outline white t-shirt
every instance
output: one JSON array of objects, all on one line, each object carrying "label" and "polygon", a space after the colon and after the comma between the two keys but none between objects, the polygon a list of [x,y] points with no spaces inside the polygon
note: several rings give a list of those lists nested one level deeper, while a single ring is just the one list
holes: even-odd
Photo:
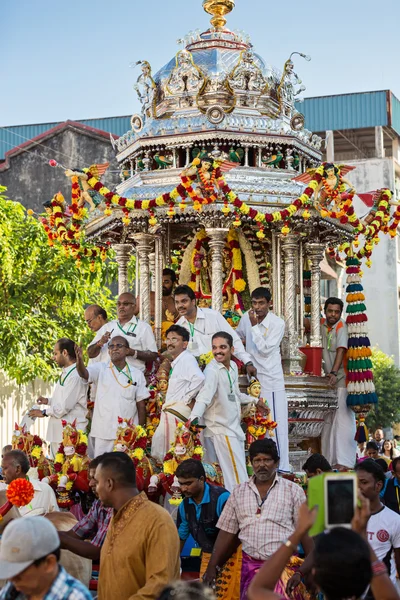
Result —
[{"label": "white t-shirt", "polygon": [[396,513],[387,507],[383,507],[379,512],[370,516],[367,526],[367,531],[368,541],[373,549],[378,559],[384,562],[388,568],[389,574],[394,584],[396,584],[396,568],[393,550],[400,548],[400,515]]}]

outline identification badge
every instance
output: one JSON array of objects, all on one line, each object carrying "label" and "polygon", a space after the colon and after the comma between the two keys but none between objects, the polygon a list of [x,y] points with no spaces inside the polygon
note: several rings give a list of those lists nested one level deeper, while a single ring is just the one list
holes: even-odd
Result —
[{"label": "identification badge", "polygon": [[228,399],[230,402],[234,402],[236,401],[236,397],[234,393],[228,393]]},{"label": "identification badge", "polygon": [[198,557],[201,556],[202,552],[202,550],[201,548],[193,547],[190,552],[190,556],[194,557]]},{"label": "identification badge", "polygon": [[196,342],[191,341],[188,345],[188,349],[191,351],[198,350],[198,344]]},{"label": "identification badge", "polygon": [[129,336],[134,337],[134,338],[138,336],[134,333],[132,332],[126,332],[126,335]]}]

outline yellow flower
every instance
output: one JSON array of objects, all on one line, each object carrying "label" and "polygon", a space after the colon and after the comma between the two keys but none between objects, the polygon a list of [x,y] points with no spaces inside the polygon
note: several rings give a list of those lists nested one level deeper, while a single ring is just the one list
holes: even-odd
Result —
[{"label": "yellow flower", "polygon": [[72,481],[68,481],[66,485],[66,490],[69,491],[71,490],[73,486],[73,482]]},{"label": "yellow flower", "polygon": [[239,227],[241,226],[241,222],[239,217],[236,217],[232,224],[235,227]]},{"label": "yellow flower", "polygon": [[318,185],[319,185],[317,181],[313,180],[309,182],[308,187],[309,187],[315,191],[317,189]]},{"label": "yellow flower", "polygon": [[165,204],[165,202],[162,196],[158,196],[156,199],[156,202],[157,206],[164,206]]},{"label": "yellow flower", "polygon": [[88,437],[83,431],[79,430],[79,443],[88,444]]},{"label": "yellow flower", "polygon": [[57,453],[55,457],[55,461],[53,462],[62,464],[64,461],[64,455],[61,453]]},{"label": "yellow flower", "polygon": [[153,226],[157,224],[157,220],[155,216],[152,216],[149,220],[149,225],[152,226]]},{"label": "yellow flower", "polygon": [[179,194],[176,188],[171,192],[170,191],[170,195],[171,199],[176,200],[179,196]]},{"label": "yellow flower", "polygon": [[163,464],[163,470],[164,474],[169,474],[173,475],[175,471],[174,470],[174,465],[175,461],[171,460],[167,461],[166,460]]},{"label": "yellow flower", "polygon": [[273,221],[278,221],[282,220],[282,217],[280,211],[275,211],[273,214]]},{"label": "yellow flower", "polygon": [[112,200],[111,198],[111,203],[115,205],[118,205],[119,203],[119,199],[121,198],[117,195],[113,195]]},{"label": "yellow flower", "polygon": [[246,215],[250,212],[250,208],[247,204],[243,203],[239,210],[244,214],[246,214]]},{"label": "yellow flower", "polygon": [[178,506],[182,503],[183,499],[182,497],[180,498],[175,498],[171,497],[169,500],[169,503],[174,506]]},{"label": "yellow flower", "polygon": [[107,187],[103,186],[104,187],[101,187],[98,191],[100,194],[104,196],[106,194],[110,192],[110,191]]},{"label": "yellow flower", "polygon": [[303,204],[308,201],[309,201],[309,198],[307,194],[302,194],[299,198],[300,200]]},{"label": "yellow flower", "polygon": [[263,222],[265,221],[265,217],[264,213],[258,212],[254,219],[257,222]]},{"label": "yellow flower", "polygon": [[304,210],[302,214],[303,219],[308,220],[311,216],[311,214],[308,210]]},{"label": "yellow flower", "polygon": [[227,195],[227,197],[229,201],[233,202],[236,198],[237,197],[235,193],[231,190]]},{"label": "yellow flower", "polygon": [[367,259],[366,264],[367,267],[370,268],[372,264],[372,261],[369,259]]},{"label": "yellow flower", "polygon": [[222,213],[226,215],[230,213],[231,211],[230,207],[226,205],[224,205],[221,210]]},{"label": "yellow flower", "polygon": [[286,225],[282,227],[281,232],[283,235],[287,235],[290,231],[290,228]]},{"label": "yellow flower", "polygon": [[34,446],[31,452],[31,456],[34,458],[38,459],[41,457],[42,453],[42,448],[39,446]]},{"label": "yellow flower", "polygon": [[122,221],[124,225],[129,225],[131,221],[132,220],[128,217],[124,217],[123,216]]},{"label": "yellow flower", "polygon": [[32,209],[28,209],[27,212],[28,215],[31,216],[35,213],[34,212]]},{"label": "yellow flower", "polygon": [[187,285],[194,291],[196,290],[196,283],[192,281],[189,281]]},{"label": "yellow flower", "polygon": [[329,213],[325,210],[323,208],[320,212],[321,217],[328,217]]},{"label": "yellow flower", "polygon": [[244,291],[246,287],[246,282],[242,279],[240,278],[235,281],[234,287],[237,292],[240,293]]},{"label": "yellow flower", "polygon": [[143,459],[144,455],[144,450],[141,448],[136,448],[132,454],[132,457],[137,459],[140,461]]},{"label": "yellow flower", "polygon": [[197,446],[194,450],[193,454],[196,455],[198,455],[202,457],[204,454],[203,448],[201,446]]},{"label": "yellow flower", "polygon": [[202,205],[197,201],[196,200],[193,204],[193,209],[196,211],[200,212],[202,209]]},{"label": "yellow flower", "polygon": [[142,203],[142,208],[143,210],[147,210],[149,207],[150,201],[148,200],[143,200]]},{"label": "yellow flower", "polygon": [[186,207],[186,203],[184,202],[180,202],[179,204],[179,208],[180,208],[182,212],[184,211]]},{"label": "yellow flower", "polygon": [[134,207],[134,203],[136,202],[132,199],[128,199],[126,203],[126,208],[131,209],[135,208]]},{"label": "yellow flower", "polygon": [[104,215],[107,216],[109,216],[113,213],[112,212],[111,208],[106,208],[104,211]]},{"label": "yellow flower", "polygon": [[258,230],[260,231],[257,231],[256,236],[260,239],[264,239],[265,237],[265,235],[263,231],[262,230]]}]

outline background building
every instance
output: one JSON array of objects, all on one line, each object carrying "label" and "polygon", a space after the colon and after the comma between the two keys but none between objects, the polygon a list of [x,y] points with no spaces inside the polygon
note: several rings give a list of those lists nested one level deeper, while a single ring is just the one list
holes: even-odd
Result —
[{"label": "background building", "polygon": [[[60,190],[68,197],[70,185],[61,169],[49,169],[48,160],[52,157],[67,167],[84,167],[93,163],[112,162],[104,180],[109,185],[116,185],[119,180],[110,133],[114,139],[124,134],[130,127],[130,116],[108,118],[0,128],[0,185],[7,185],[9,197],[39,212],[53,190]],[[400,131],[400,101],[388,90],[311,98],[296,106],[305,116],[306,127],[325,139],[324,159],[332,162],[350,164],[358,167],[347,175],[360,193],[388,186],[400,200],[400,161],[399,153]],[[400,364],[400,245],[385,235],[374,251],[371,269],[365,267],[363,283],[367,297],[371,344],[377,345]],[[345,281],[341,268],[330,261],[323,267],[322,296],[338,295],[345,299]],[[367,207],[356,198],[356,209],[359,215],[369,212]],[[382,317],[386,324],[382,328]]]}]

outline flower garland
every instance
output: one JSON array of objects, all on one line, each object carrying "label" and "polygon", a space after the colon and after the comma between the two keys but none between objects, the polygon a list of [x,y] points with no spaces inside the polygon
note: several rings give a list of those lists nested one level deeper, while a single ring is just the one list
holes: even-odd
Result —
[{"label": "flower garland", "polygon": [[26,479],[22,478],[17,478],[9,484],[6,493],[7,500],[13,505],[19,507],[25,506],[31,502],[34,496],[34,488],[31,482]]},{"label": "flower garland", "polygon": [[201,250],[204,246],[210,240],[204,229],[202,229],[196,234],[195,243],[194,247],[191,253],[190,268],[191,273],[190,280],[188,284],[191,289],[195,292],[196,298],[210,298],[212,295],[207,295],[203,293],[202,289],[201,280],[201,271],[202,265],[197,264],[201,258]]}]

